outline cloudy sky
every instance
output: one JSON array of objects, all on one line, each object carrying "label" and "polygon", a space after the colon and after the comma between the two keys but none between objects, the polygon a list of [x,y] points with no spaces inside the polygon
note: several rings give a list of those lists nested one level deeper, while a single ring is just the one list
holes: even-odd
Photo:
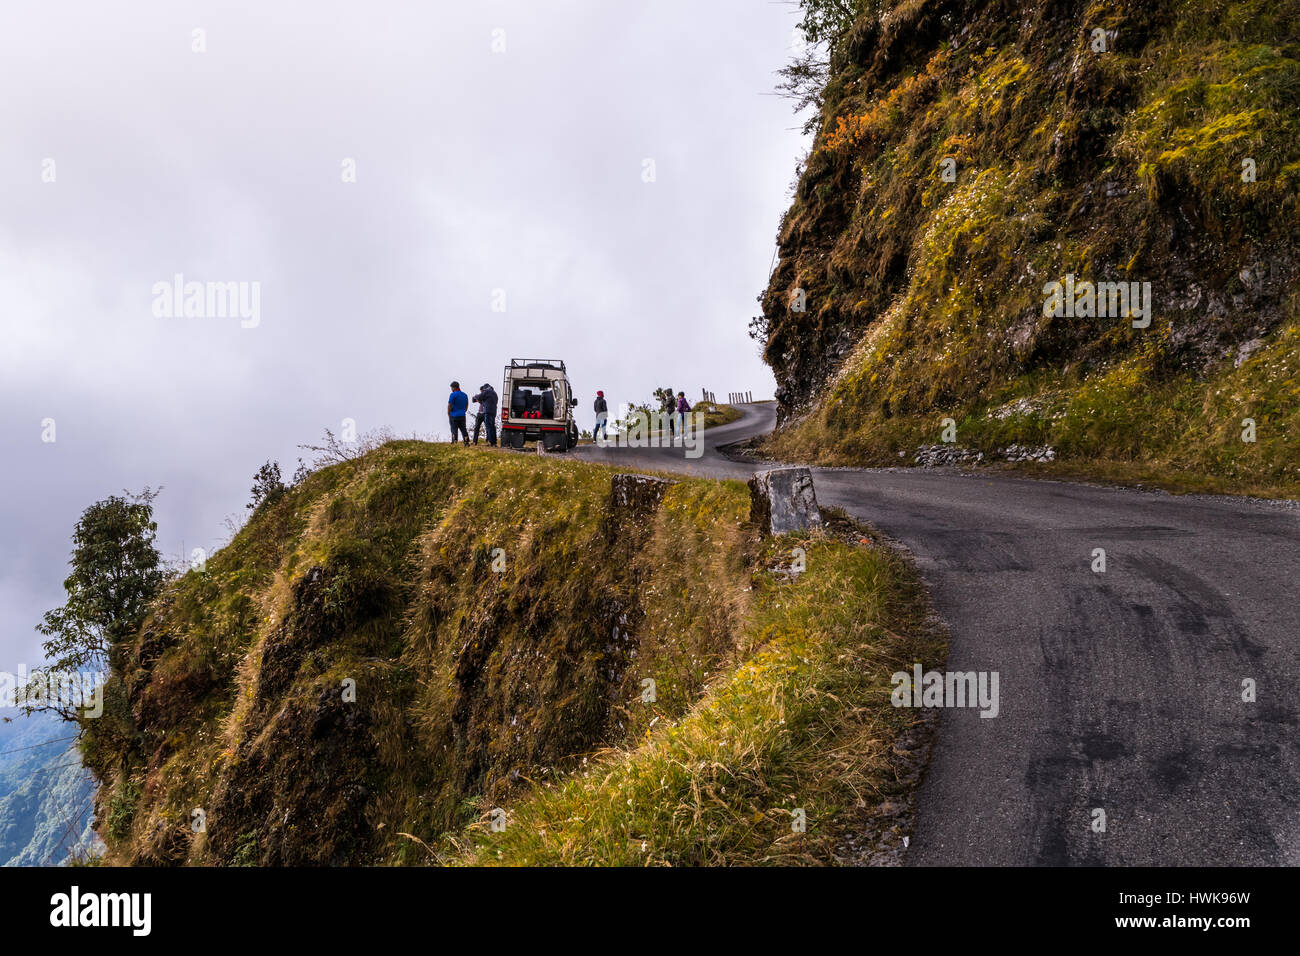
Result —
[{"label": "cloudy sky", "polygon": [[[224,517],[242,513],[254,470],[271,457],[292,473],[300,444],[342,424],[444,435],[446,382],[497,384],[510,356],[564,357],[583,406],[600,387],[613,402],[646,399],[655,385],[770,395],[774,384],[745,331],[771,264],[775,233],[804,143],[788,101],[772,95],[774,72],[789,58],[798,10],[770,0],[521,0],[517,2],[121,2],[53,0],[10,7],[0,41],[0,301],[4,338],[0,364],[0,671],[37,663],[39,613],[61,603],[70,531],[83,507],[107,495],[161,484],[159,546],[171,558],[224,539]],[[257,315],[158,316],[155,285],[183,281],[257,283]]]}]

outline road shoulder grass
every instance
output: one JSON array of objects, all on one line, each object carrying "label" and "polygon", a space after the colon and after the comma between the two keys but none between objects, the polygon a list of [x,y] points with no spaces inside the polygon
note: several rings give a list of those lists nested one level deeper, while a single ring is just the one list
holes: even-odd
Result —
[{"label": "road shoulder grass", "polygon": [[[826,533],[781,536],[763,545],[753,581],[753,603],[740,644],[750,650],[741,663],[718,677],[682,719],[653,721],[639,742],[594,756],[585,768],[556,783],[541,785],[506,809],[506,828],[495,832],[487,821],[466,831],[449,863],[514,865],[806,865],[848,863],[881,858],[881,843],[901,847],[908,825],[896,809],[911,802],[916,781],[916,737],[926,729],[919,715],[890,705],[891,675],[920,661],[925,668],[943,666],[947,643],[935,624],[916,573],[899,553],[871,540],[869,531],[833,515]],[[801,553],[806,569],[791,573]]]}]

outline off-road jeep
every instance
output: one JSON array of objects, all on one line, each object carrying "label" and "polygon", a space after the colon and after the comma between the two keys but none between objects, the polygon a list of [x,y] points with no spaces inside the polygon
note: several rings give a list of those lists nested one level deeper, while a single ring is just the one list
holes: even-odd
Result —
[{"label": "off-road jeep", "polygon": [[547,451],[566,451],[577,445],[579,434],[573,415],[574,401],[563,360],[513,359],[504,371],[504,380],[500,398],[501,410],[502,446],[522,449],[527,441],[541,441]]}]

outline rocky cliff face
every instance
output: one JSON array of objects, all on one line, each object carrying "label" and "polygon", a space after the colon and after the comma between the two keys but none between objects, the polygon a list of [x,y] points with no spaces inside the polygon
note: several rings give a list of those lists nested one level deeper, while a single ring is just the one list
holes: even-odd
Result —
[{"label": "rocky cliff face", "polygon": [[[756,325],[779,385],[784,450],[836,461],[890,460],[938,438],[942,418],[955,420],[959,444],[994,452],[1001,444],[1053,445],[1066,455],[1161,459],[1190,468],[1294,476],[1297,338],[1300,225],[1300,2],[1221,2],[905,0],[861,17],[836,48],[819,129],[779,233],[779,256]],[[1257,442],[1238,439],[1245,417],[1260,426]],[[1053,282],[1061,283],[1059,309],[1051,305]],[[1133,292],[1126,316],[1119,293]]]}]

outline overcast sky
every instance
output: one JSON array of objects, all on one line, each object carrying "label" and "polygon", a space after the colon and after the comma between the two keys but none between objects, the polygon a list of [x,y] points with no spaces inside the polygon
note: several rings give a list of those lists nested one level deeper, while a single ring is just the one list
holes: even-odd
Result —
[{"label": "overcast sky", "polygon": [[[655,385],[772,395],[773,382],[746,330],[771,266],[775,232],[805,143],[788,101],[772,95],[776,72],[790,56],[797,10],[769,0],[437,2],[122,2],[49,0],[8,6],[0,46],[0,297],[4,338],[0,362],[0,670],[38,662],[40,612],[61,603],[71,527],[87,504],[112,493],[161,485],[159,547],[171,558],[224,539],[224,517],[242,513],[255,469],[272,457],[291,475],[299,445],[352,418],[359,428],[445,433],[446,383],[499,385],[510,356],[565,358],[582,406],[602,387],[613,404],[647,398]],[[154,288],[179,274],[189,281],[258,283],[257,316],[159,317]]]}]

